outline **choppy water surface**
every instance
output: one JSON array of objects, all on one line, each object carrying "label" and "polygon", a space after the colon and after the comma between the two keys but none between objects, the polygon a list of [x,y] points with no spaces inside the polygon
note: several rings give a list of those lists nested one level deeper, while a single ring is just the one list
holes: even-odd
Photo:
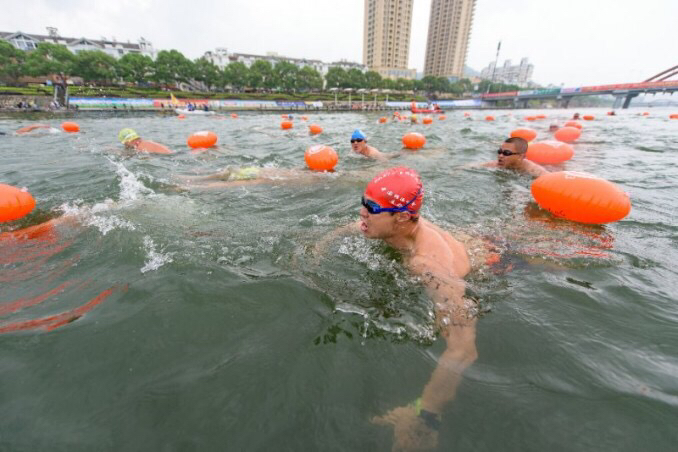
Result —
[{"label": "choppy water surface", "polygon": [[[618,184],[632,196],[633,210],[626,220],[599,228],[555,220],[531,202],[528,176],[461,166],[495,158],[498,144],[513,128],[525,125],[525,111],[495,112],[496,121],[466,120],[459,111],[432,125],[377,124],[377,114],[321,114],[308,118],[326,131],[310,138],[302,121],[292,131],[280,131],[278,114],[241,114],[239,119],[93,115],[76,117],[81,134],[38,133],[33,136],[0,136],[0,182],[29,188],[38,202],[36,212],[12,227],[27,227],[67,213],[72,220],[19,241],[4,236],[0,249],[0,450],[23,450],[391,450],[393,430],[370,423],[370,418],[419,398],[445,345],[435,335],[431,302],[401,267],[397,254],[381,244],[358,237],[338,238],[317,258],[312,252],[314,244],[338,227],[358,218],[359,197],[370,178],[385,166],[350,154],[348,139],[354,128],[364,129],[371,144],[386,152],[398,151],[405,131],[420,131],[428,137],[426,149],[391,160],[389,164],[415,167],[423,177],[426,193],[424,216],[447,228],[493,239],[514,261],[514,270],[501,274],[481,270],[469,275],[467,295],[479,301],[482,313],[477,329],[478,360],[468,371],[442,422],[439,450],[670,451],[678,444],[678,274],[676,270],[678,235],[678,121],[668,119],[669,111],[655,109],[648,118],[631,109],[611,118],[596,110],[597,121],[588,122],[566,169],[591,172]],[[304,149],[317,142],[334,146],[341,156],[338,171],[303,184],[282,180],[273,184],[206,191],[181,191],[179,176],[206,174],[231,166],[302,168]],[[178,152],[169,156],[130,155],[115,141],[119,128],[134,127],[143,137],[161,142]],[[192,154],[185,144],[189,133],[205,129],[218,133],[220,146],[206,153]],[[9,132],[37,120],[59,126],[60,118],[2,117],[0,131]],[[549,122],[569,120],[571,111],[548,111],[549,119],[531,124],[546,139]]]}]

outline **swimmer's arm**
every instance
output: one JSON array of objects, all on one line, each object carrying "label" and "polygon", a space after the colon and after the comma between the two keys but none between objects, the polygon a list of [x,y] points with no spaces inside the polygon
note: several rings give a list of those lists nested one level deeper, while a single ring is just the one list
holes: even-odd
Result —
[{"label": "swimmer's arm", "polygon": [[529,161],[526,160],[527,164],[525,165],[527,166],[526,171],[531,175],[535,177],[538,177],[544,174],[548,174],[550,172],[540,165],[533,162]]},{"label": "swimmer's arm", "polygon": [[447,342],[447,348],[439,358],[437,366],[423,391],[421,398],[421,408],[434,414],[440,416],[446,405],[454,399],[464,371],[468,367],[477,359],[477,352],[475,342],[475,319],[469,312],[464,299],[465,285],[464,280],[448,273],[437,263],[428,258],[414,258],[411,263],[412,272],[421,277],[429,294],[434,302],[437,321]]},{"label": "swimmer's arm", "polygon": [[317,257],[321,256],[326,250],[330,243],[336,239],[341,236],[357,234],[360,232],[360,221],[356,221],[348,224],[344,226],[338,228],[326,235],[319,241],[315,245],[313,248],[313,255]]}]

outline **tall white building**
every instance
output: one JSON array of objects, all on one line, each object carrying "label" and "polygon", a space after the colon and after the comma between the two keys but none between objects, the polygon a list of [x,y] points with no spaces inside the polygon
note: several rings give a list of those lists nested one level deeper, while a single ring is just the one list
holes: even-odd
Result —
[{"label": "tall white building", "polygon": [[108,54],[118,59],[124,55],[130,53],[136,53],[146,55],[154,59],[157,53],[153,47],[151,42],[141,37],[137,43],[124,42],[120,42],[114,39],[110,40],[103,38],[99,39],[63,37],[58,34],[58,30],[52,27],[48,27],[48,35],[42,35],[25,33],[20,31],[14,32],[0,32],[0,38],[9,42],[18,49],[26,51],[30,51],[36,49],[39,43],[44,42],[63,45],[72,52],[76,54],[81,51],[86,50],[97,50]]},{"label": "tall white building", "polygon": [[464,68],[476,0],[432,0],[431,5],[424,71],[425,75],[441,77],[452,77],[458,79],[463,77]]},{"label": "tall white building", "polygon": [[533,65],[529,63],[528,58],[522,58],[519,65],[512,65],[510,60],[505,60],[503,66],[495,66],[495,62],[492,62],[485,68],[481,72],[480,78],[488,80],[494,80],[494,82],[518,85],[521,87],[527,87],[531,81],[534,67]]}]

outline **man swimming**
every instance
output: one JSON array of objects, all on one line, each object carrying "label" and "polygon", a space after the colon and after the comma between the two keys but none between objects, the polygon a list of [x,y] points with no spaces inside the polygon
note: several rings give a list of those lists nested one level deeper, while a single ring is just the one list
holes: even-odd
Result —
[{"label": "man swimming", "polygon": [[497,152],[498,154],[497,161],[489,162],[480,165],[480,166],[509,169],[520,171],[536,177],[549,173],[545,168],[525,158],[529,144],[524,139],[517,137],[513,137],[505,140],[500,146]]},{"label": "man swimming", "polygon": [[118,140],[128,149],[132,149],[138,151],[150,153],[167,154],[173,153],[170,149],[163,145],[149,140],[144,140],[139,136],[137,132],[129,128],[125,128],[119,131]]},{"label": "man swimming", "polygon": [[366,136],[360,129],[356,129],[353,133],[350,140],[352,151],[374,160],[385,161],[398,155],[398,154],[387,155],[381,152],[372,146],[368,145]]},{"label": "man swimming", "polygon": [[443,229],[422,218],[419,213],[424,199],[423,185],[416,170],[405,167],[395,167],[382,172],[370,181],[361,199],[360,220],[341,229],[341,233],[360,232],[365,238],[382,240],[402,254],[404,265],[411,274],[420,278],[434,304],[437,325],[446,341],[447,346],[421,396],[414,405],[396,408],[385,415],[372,419],[377,424],[395,426],[393,450],[404,450],[408,448],[435,447],[444,409],[454,398],[464,370],[476,360],[475,329],[474,303],[464,298],[465,288],[464,278],[471,270],[471,260],[465,245]]}]

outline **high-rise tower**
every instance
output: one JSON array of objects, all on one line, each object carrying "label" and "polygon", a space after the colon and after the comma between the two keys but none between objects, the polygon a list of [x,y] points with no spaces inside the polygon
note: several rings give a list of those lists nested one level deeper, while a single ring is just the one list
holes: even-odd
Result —
[{"label": "high-rise tower", "polygon": [[424,71],[425,75],[462,78],[476,0],[432,0]]},{"label": "high-rise tower", "polygon": [[384,77],[395,78],[401,77],[406,78],[413,78],[417,71],[407,69],[408,60],[413,0],[365,0],[364,5],[365,12],[363,50],[363,63],[371,70],[378,72]]}]

